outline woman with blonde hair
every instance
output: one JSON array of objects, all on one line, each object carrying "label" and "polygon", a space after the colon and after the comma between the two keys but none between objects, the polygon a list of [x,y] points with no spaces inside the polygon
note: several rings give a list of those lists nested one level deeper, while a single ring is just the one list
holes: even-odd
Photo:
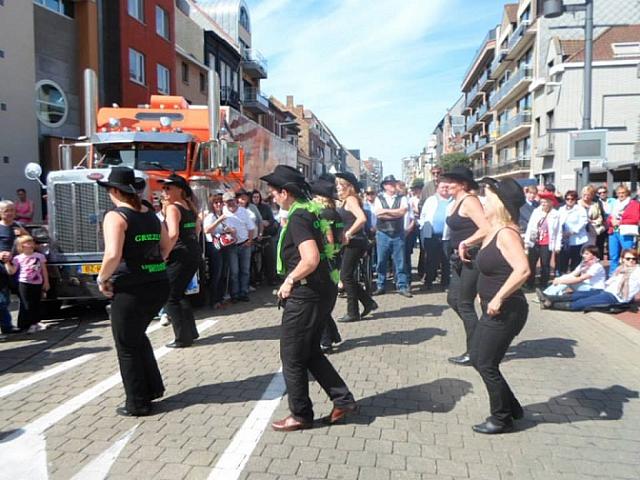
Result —
[{"label": "woman with blonde hair", "polygon": [[[359,183],[355,175],[349,172],[341,172],[336,174],[336,186],[339,199],[343,202],[341,207],[338,211],[343,220],[344,226],[342,237],[343,248],[340,275],[347,297],[347,314],[339,319],[340,322],[346,322],[357,321],[379,307],[377,304],[359,283],[356,277],[356,270],[360,260],[367,251],[368,243],[364,229],[366,222],[366,218],[359,195],[360,191]],[[363,311],[359,311],[359,303],[363,304]]]},{"label": "woman with blonde hair", "polygon": [[488,391],[491,416],[484,422],[472,427],[475,432],[485,434],[498,434],[513,430],[513,420],[523,417],[523,409],[499,369],[499,365],[511,343],[525,325],[528,313],[528,305],[521,288],[529,276],[529,264],[523,246],[518,225],[520,207],[526,202],[521,186],[513,179],[497,180],[488,178],[483,180],[486,198],[485,211],[490,227],[476,258],[479,273],[478,282],[478,292],[483,313],[478,321],[471,341],[470,354],[472,364],[481,376]]},{"label": "woman with blonde hair", "polygon": [[586,185],[581,191],[581,199],[578,201],[578,205],[584,208],[586,212],[588,221],[587,228],[587,232],[588,240],[586,245],[596,245],[597,237],[605,230],[604,221],[601,210],[598,203],[594,201],[596,192],[595,188],[591,185]]},{"label": "woman with blonde hair", "polygon": [[167,274],[169,278],[170,290],[166,306],[166,311],[172,323],[175,336],[175,340],[166,346],[170,348],[182,348],[190,346],[198,336],[195,320],[190,304],[184,292],[196,273],[202,256],[198,237],[201,227],[191,189],[184,178],[174,173],[165,179],[161,180],[164,199],[168,201],[165,220],[171,247],[167,262]]}]

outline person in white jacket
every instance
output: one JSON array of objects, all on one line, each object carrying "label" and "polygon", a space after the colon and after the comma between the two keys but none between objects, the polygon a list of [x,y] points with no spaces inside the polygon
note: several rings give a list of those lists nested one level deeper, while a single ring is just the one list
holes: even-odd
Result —
[{"label": "person in white jacket", "polygon": [[540,261],[541,268],[540,273],[540,284],[542,288],[546,287],[549,281],[551,260],[554,252],[557,253],[561,250],[562,241],[562,237],[560,229],[560,215],[558,211],[554,209],[551,200],[546,198],[542,198],[539,205],[531,214],[524,237],[525,248],[527,249],[528,253],[529,264],[531,272],[527,285],[532,290],[535,285],[535,276],[537,263]]},{"label": "person in white jacket", "polygon": [[561,250],[556,264],[560,274],[564,274],[577,268],[581,260],[581,252],[583,245],[587,244],[588,240],[587,228],[588,222],[588,218],[585,209],[577,205],[578,194],[574,189],[565,193],[565,204],[559,208],[560,220],[560,227],[563,241]]},{"label": "person in white jacket", "polygon": [[435,194],[427,198],[422,208],[419,220],[420,237],[424,252],[425,289],[430,290],[439,270],[441,271],[441,288],[447,288],[449,281],[449,259],[443,241],[446,225],[446,219],[452,199],[448,192],[448,185],[441,181],[438,185]]}]

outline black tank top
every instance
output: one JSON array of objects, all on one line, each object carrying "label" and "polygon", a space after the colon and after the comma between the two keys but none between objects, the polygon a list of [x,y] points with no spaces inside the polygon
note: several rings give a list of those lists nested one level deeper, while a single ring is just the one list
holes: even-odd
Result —
[{"label": "black tank top", "polygon": [[124,217],[127,223],[121,261],[113,275],[115,287],[138,285],[166,280],[166,265],[161,255],[160,246],[161,224],[155,213],[151,210],[144,212],[139,212],[127,207],[119,207],[114,210]]},{"label": "black tank top", "polygon": [[[356,220],[355,215],[351,212],[344,208],[337,209],[342,219],[344,226],[344,231],[348,230],[352,227]],[[367,240],[364,232],[364,225],[359,231],[354,233],[352,240]]]},{"label": "black tank top", "polygon": [[464,197],[453,212],[446,219],[447,226],[449,227],[450,233],[450,239],[452,248],[457,249],[459,243],[474,234],[478,229],[478,227],[471,218],[460,216],[459,211],[462,204],[468,197]]},{"label": "black tank top", "polygon": [[[513,270],[502,254],[497,245],[497,237],[502,229],[496,233],[491,241],[484,247],[479,250],[476,259],[476,263],[479,270],[478,285],[478,293],[482,301],[490,301],[505,283],[507,279],[511,274]],[[518,290],[510,296],[523,296],[522,290]]]},{"label": "black tank top", "polygon": [[196,233],[197,219],[196,214],[191,210],[185,208],[178,204],[173,204],[179,209],[181,216],[179,227],[179,234],[174,249],[191,249],[198,245],[198,241]]},{"label": "black tank top", "polygon": [[320,213],[319,217],[330,222],[330,226],[333,236],[335,244],[339,245],[342,239],[344,228],[343,220],[339,213],[335,209],[329,208],[324,208]]}]

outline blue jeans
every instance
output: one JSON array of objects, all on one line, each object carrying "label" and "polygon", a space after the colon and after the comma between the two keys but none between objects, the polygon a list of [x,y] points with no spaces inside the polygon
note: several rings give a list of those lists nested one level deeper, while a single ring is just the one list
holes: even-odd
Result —
[{"label": "blue jeans", "polygon": [[9,311],[10,299],[10,292],[8,288],[0,289],[0,328],[4,331],[8,331],[12,329],[12,319],[11,315]]},{"label": "blue jeans", "polygon": [[613,273],[619,265],[620,255],[623,249],[633,248],[635,241],[635,237],[632,235],[622,235],[618,232],[613,232],[609,237],[609,258],[610,262],[609,271],[609,276]]},{"label": "blue jeans", "polygon": [[387,271],[387,262],[390,255],[393,259],[396,277],[396,286],[398,290],[408,290],[407,277],[405,267],[405,259],[404,234],[391,235],[381,232],[377,232],[376,237],[378,264],[377,262],[377,288],[384,291]]},{"label": "blue jeans", "polygon": [[588,291],[578,291],[572,294],[570,306],[571,310],[581,311],[588,307],[596,305],[613,305],[621,303],[614,295],[603,290],[592,290]]},{"label": "blue jeans", "polygon": [[230,283],[230,293],[232,298],[244,297],[248,296],[249,288],[251,260],[252,248],[244,245],[236,245],[232,246],[227,249],[229,263]]}]

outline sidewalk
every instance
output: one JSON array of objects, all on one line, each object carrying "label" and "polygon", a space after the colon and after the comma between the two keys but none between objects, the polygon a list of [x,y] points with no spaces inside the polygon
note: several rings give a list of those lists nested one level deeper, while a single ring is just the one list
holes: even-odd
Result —
[{"label": "sidewalk", "polygon": [[[28,339],[0,344],[0,358],[9,359],[22,349],[47,348],[20,361],[0,378],[0,389],[43,373],[64,361],[88,354],[93,355],[84,363],[5,396],[0,411],[5,455],[18,453],[21,435],[10,434],[20,428],[29,435],[44,424],[43,434],[30,442],[28,454],[37,465],[38,441],[42,442],[45,478],[62,479],[93,472],[89,478],[214,478],[273,479],[280,478],[407,479],[412,478],[533,479],[640,478],[640,447],[640,369],[638,362],[640,332],[608,315],[542,311],[531,302],[528,323],[508,354],[502,369],[527,411],[516,433],[491,438],[473,433],[470,427],[488,416],[487,392],[474,369],[449,365],[445,358],[463,351],[463,325],[446,305],[444,293],[417,293],[411,300],[392,293],[379,297],[380,309],[368,320],[339,326],[345,342],[331,358],[359,400],[361,411],[346,424],[284,434],[260,427],[287,414],[286,397],[281,400],[277,373],[280,366],[278,355],[279,314],[270,291],[258,291],[250,305],[236,305],[211,318],[203,316],[198,325],[206,327],[196,347],[162,354],[162,345],[172,339],[170,328],[158,328],[149,335],[155,348],[163,355],[159,362],[168,389],[154,416],[139,419],[118,417],[113,410],[123,399],[119,380],[60,418],[75,398],[87,399],[87,392],[118,372],[107,320],[103,318],[85,319],[64,337],[58,330],[41,332]],[[317,418],[328,414],[332,406],[314,382],[310,386]],[[340,299],[335,315],[344,314],[345,302]],[[57,343],[45,342],[48,335],[61,335]]]}]

